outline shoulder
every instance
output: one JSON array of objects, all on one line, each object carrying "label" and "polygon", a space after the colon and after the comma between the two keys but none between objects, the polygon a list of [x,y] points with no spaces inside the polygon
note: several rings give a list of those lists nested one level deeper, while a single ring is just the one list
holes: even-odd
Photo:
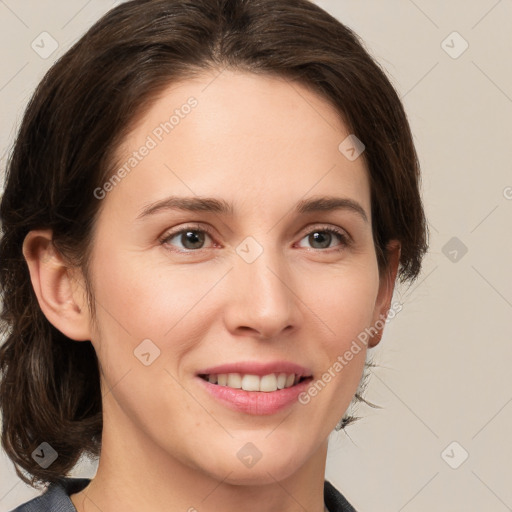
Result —
[{"label": "shoulder", "polygon": [[339,491],[326,479],[324,482],[324,500],[325,504],[330,512],[357,512],[353,507]]},{"label": "shoulder", "polygon": [[74,493],[78,492],[84,488],[89,484],[90,479],[82,478],[64,478],[55,483],[51,483],[43,494],[19,506],[10,512],[77,512],[69,496]]}]

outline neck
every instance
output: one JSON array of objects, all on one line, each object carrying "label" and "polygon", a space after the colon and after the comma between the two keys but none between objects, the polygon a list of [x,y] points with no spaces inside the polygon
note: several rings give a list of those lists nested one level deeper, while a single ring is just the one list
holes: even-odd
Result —
[{"label": "neck", "polygon": [[[232,471],[222,475],[211,474],[203,468],[188,465],[159,446],[132,423],[121,410],[104,410],[104,427],[102,437],[102,451],[96,476],[84,490],[71,496],[71,500],[78,512],[97,510],[112,512],[120,510],[143,510],[147,512],[167,511],[210,512],[221,510],[228,512],[237,512],[242,509],[247,512],[289,512],[299,510],[307,510],[311,512],[324,512],[324,486],[327,439],[322,442],[307,461],[283,479],[275,478],[270,471],[264,471],[259,478],[236,478],[236,472],[241,467],[235,463]],[[197,449],[207,449],[207,444],[200,442]]]}]

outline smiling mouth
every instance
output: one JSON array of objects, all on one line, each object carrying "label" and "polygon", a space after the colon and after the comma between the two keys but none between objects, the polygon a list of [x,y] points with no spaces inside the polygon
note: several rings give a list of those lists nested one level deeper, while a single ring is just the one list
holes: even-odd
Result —
[{"label": "smiling mouth", "polygon": [[226,387],[234,389],[241,389],[246,391],[273,392],[289,388],[308,380],[312,380],[313,376],[301,376],[292,373],[288,374],[284,373],[273,373],[262,376],[247,374],[231,373],[225,374],[201,374],[197,376],[214,385]]}]

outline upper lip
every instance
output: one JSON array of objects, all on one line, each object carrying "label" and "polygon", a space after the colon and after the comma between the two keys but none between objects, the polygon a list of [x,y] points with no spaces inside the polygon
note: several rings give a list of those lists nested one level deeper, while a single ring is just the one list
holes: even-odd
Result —
[{"label": "upper lip", "polygon": [[231,373],[247,374],[261,376],[276,373],[296,374],[300,377],[308,377],[313,375],[307,368],[295,363],[287,361],[260,362],[250,361],[241,361],[243,362],[228,363],[213,367],[208,367],[197,372],[197,375],[226,374]]}]

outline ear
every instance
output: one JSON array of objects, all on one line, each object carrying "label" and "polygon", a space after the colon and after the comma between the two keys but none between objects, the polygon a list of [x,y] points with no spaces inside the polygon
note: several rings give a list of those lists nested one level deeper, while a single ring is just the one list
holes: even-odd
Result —
[{"label": "ear", "polygon": [[52,242],[53,235],[51,230],[32,230],[25,237],[22,250],[29,269],[32,285],[42,311],[50,323],[69,338],[78,341],[90,340],[89,310],[86,299],[85,286],[81,272],[77,272],[74,268],[67,264]]},{"label": "ear", "polygon": [[388,260],[388,266],[380,277],[379,292],[376,300],[374,320],[373,325],[377,332],[371,335],[368,344],[369,348],[375,347],[380,341],[382,337],[386,318],[391,305],[400,258],[401,250],[401,243],[397,240],[391,240],[388,244],[386,248]]}]

